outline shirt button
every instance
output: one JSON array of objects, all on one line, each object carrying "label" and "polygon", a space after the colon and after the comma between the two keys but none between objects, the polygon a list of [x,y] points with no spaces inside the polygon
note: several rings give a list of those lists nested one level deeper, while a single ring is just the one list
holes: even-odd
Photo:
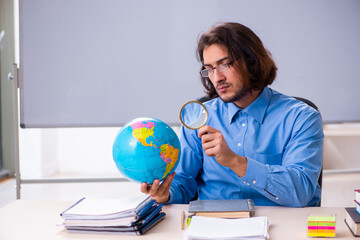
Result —
[{"label": "shirt button", "polygon": [[252,180],[254,181],[251,183],[256,184],[256,180]]},{"label": "shirt button", "polygon": [[242,127],[245,127],[245,123],[244,124],[243,122]]},{"label": "shirt button", "polygon": [[276,200],[279,200],[278,196],[277,198],[276,196]]},{"label": "shirt button", "polygon": [[244,184],[247,184],[245,183],[247,182],[243,181]]},{"label": "shirt button", "polygon": [[238,143],[239,148],[241,145],[241,143]]}]

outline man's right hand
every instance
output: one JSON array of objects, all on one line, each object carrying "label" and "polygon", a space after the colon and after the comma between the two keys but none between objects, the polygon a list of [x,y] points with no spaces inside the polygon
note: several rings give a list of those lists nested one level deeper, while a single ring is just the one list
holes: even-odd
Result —
[{"label": "man's right hand", "polygon": [[160,180],[156,179],[151,185],[149,185],[145,182],[141,184],[140,189],[140,191],[146,194],[149,194],[156,202],[160,203],[164,203],[168,201],[170,197],[170,193],[169,190],[173,179],[175,175],[175,171],[173,173],[167,176],[164,181],[160,184]]}]

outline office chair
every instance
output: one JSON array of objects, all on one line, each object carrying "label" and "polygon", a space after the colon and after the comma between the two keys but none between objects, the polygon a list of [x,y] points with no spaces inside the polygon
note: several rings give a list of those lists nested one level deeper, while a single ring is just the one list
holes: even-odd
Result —
[{"label": "office chair", "polygon": [[[293,98],[294,98],[305,103],[313,108],[320,113],[320,112],[317,106],[311,101],[307,99],[301,97],[297,97],[293,96]],[[323,167],[322,165],[318,181],[318,183],[320,187],[321,190],[322,188],[322,179],[323,171]],[[203,103],[212,99],[207,96],[203,96],[197,99],[198,101]],[[321,205],[321,197],[320,195],[320,200],[318,204],[319,208]],[[197,193],[196,195],[193,197],[197,197]]]}]

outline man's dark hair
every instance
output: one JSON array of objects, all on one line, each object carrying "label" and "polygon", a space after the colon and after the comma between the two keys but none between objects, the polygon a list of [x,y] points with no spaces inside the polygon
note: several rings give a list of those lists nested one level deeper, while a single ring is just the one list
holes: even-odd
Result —
[{"label": "man's dark hair", "polygon": [[[277,67],[276,66],[269,51],[265,49],[259,37],[250,29],[242,24],[229,22],[215,26],[201,36],[198,42],[197,52],[199,61],[204,65],[203,53],[204,49],[210,45],[217,44],[226,47],[228,51],[230,60],[234,67],[239,70],[244,79],[244,86],[256,90],[262,89],[273,82],[276,76]],[[217,97],[218,95],[215,88],[208,77],[205,78],[201,76],[202,85],[206,88],[205,93],[211,98]],[[201,69],[205,69],[203,65]]]}]

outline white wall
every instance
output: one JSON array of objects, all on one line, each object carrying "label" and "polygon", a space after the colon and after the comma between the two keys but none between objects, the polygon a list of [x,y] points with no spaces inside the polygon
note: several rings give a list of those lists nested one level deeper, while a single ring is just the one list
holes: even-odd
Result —
[{"label": "white wall", "polygon": [[[112,148],[113,142],[120,128],[51,128],[49,129],[20,129],[20,167],[22,178],[70,177],[120,177],[122,176],[117,169],[112,157]],[[175,132],[179,133],[179,127],[174,127]]]},{"label": "white wall", "polygon": [[[112,158],[112,145],[116,135],[120,128],[61,128],[57,129],[20,129],[20,163],[22,178],[64,177],[122,177],[116,167]],[[359,159],[360,151],[360,123],[356,124],[347,124],[325,125],[324,130],[325,134],[324,149],[324,170],[360,170],[360,163]],[[179,134],[179,128],[175,126],[174,130]]]},{"label": "white wall", "polygon": [[360,123],[348,123],[346,124],[339,124],[325,125],[324,130],[325,137],[324,146],[324,170],[334,171],[344,169],[351,171],[360,171]]},{"label": "white wall", "polygon": [[19,140],[20,148],[19,152],[20,160],[20,168],[21,178],[25,179],[28,178],[39,178],[48,177],[53,175],[59,172],[59,167],[60,159],[58,155],[59,152],[58,131],[57,129],[28,129],[24,130],[20,129],[19,134]]}]

